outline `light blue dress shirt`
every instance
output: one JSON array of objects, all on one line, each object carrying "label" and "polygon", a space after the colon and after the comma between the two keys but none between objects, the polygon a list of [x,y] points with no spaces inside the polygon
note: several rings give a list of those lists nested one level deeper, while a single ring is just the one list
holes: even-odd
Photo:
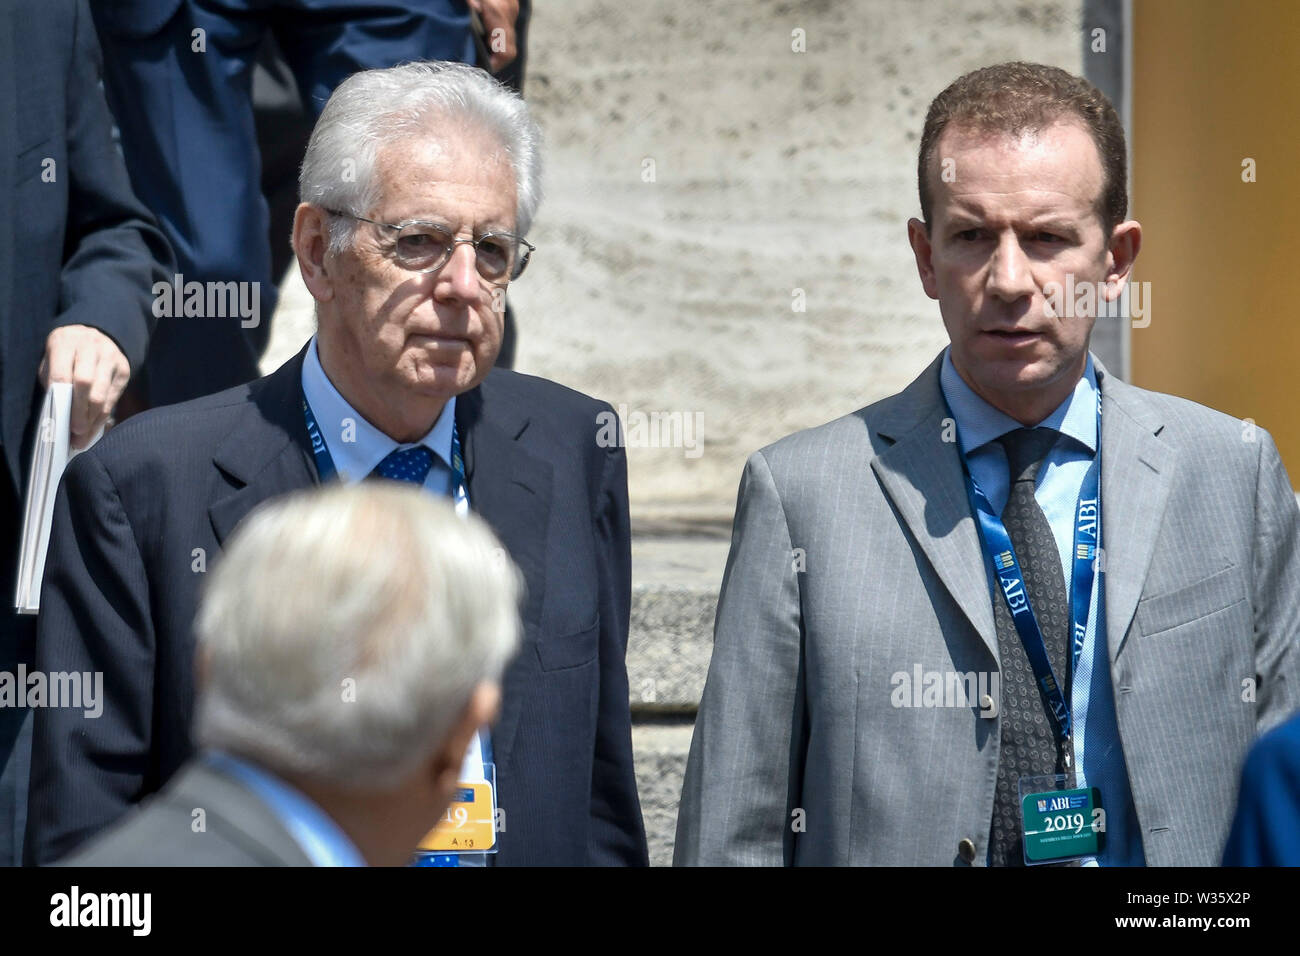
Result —
[{"label": "light blue dress shirt", "polygon": [[[423,485],[425,489],[442,496],[450,496],[452,491],[451,449],[457,399],[453,395],[428,433],[419,442],[399,443],[374,426],[352,407],[327,376],[320,361],[316,336],[312,336],[302,367],[302,388],[340,479],[348,483],[363,480],[392,452],[421,445],[428,447],[434,454],[432,465]],[[478,732],[479,758],[483,764],[491,763],[493,758],[489,730],[485,727]],[[482,865],[482,854],[462,854],[460,865]],[[473,762],[467,758],[466,768]]]},{"label": "light blue dress shirt", "polygon": [[283,780],[251,762],[222,751],[204,752],[203,759],[213,768],[238,780],[262,800],[286,829],[315,866],[363,867],[368,865],[360,852],[340,827],[325,812],[303,793]]},{"label": "light blue dress shirt", "polygon": [[452,476],[450,461],[456,400],[454,396],[448,400],[441,414],[428,433],[417,442],[399,443],[382,432],[351,407],[327,376],[320,362],[316,337],[313,336],[302,366],[302,385],[304,393],[341,480],[351,482],[363,480],[393,451],[424,445],[434,453],[434,460],[424,483],[426,489],[443,496],[450,495]]},{"label": "light blue dress shirt", "polygon": [[[1074,747],[1080,786],[1099,787],[1106,828],[1102,854],[1085,859],[1084,865],[1144,865],[1144,855],[1125,762],[1121,748],[1109,668],[1105,627],[1099,627],[1104,611],[1102,573],[1095,575],[1084,642],[1071,684]],[[1083,480],[1097,451],[1097,379],[1091,354],[1084,373],[1071,395],[1036,427],[1050,427],[1062,433],[1038,472],[1035,494],[1056,539],[1067,596],[1071,586],[1075,510]],[[940,376],[941,389],[957,426],[961,449],[973,477],[999,515],[1006,505],[1010,487],[1009,462],[997,438],[1024,425],[988,404],[963,380],[951,361],[950,349],[945,351]],[[986,552],[985,558],[992,600],[999,600],[993,566]],[[1101,545],[1106,548],[1105,499],[1101,503]]]}]

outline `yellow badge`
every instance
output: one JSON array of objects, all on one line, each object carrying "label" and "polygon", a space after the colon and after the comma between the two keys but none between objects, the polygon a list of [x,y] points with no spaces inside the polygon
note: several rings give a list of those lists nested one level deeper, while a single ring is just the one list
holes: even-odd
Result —
[{"label": "yellow badge", "polygon": [[492,785],[485,781],[460,783],[452,802],[436,826],[422,840],[418,846],[419,851],[441,853],[485,852],[492,849],[495,843],[495,827]]}]

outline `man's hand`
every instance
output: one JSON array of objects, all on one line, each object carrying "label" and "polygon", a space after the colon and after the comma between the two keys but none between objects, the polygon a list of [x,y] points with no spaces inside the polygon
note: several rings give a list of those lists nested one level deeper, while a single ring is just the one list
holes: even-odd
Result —
[{"label": "man's hand", "polygon": [[481,18],[486,35],[484,39],[490,53],[490,71],[495,73],[513,61],[517,55],[515,27],[518,16],[518,0],[468,0],[468,4]]},{"label": "man's hand", "polygon": [[106,422],[129,379],[130,367],[126,357],[111,338],[99,330],[85,325],[69,325],[56,328],[47,337],[45,353],[38,373],[42,387],[47,388],[51,382],[69,382],[73,384],[73,396],[71,412],[71,443],[73,448],[82,449],[102,424]]}]

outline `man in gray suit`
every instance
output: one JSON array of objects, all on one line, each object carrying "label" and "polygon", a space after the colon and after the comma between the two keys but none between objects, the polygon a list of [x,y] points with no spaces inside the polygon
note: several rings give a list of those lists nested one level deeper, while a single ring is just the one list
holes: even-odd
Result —
[{"label": "man in gray suit", "polygon": [[1107,373],[1087,349],[1094,322],[1122,293],[1141,243],[1141,225],[1127,218],[1124,134],[1111,104],[1088,82],[1051,67],[1012,62],[962,76],[933,101],[925,122],[918,167],[922,215],[907,225],[923,288],[938,303],[951,344],[905,391],[826,425],[789,436],[751,456],[741,481],[733,539],[717,613],[714,652],[690,750],[677,831],[677,864],[1212,865],[1218,861],[1232,816],[1236,778],[1251,740],[1295,709],[1300,698],[1300,518],[1287,473],[1267,432],[1192,402],[1132,387]]},{"label": "man in gray suit", "polygon": [[[264,505],[241,525],[211,579],[196,621],[200,683],[195,734],[202,751],[174,775],[165,789],[63,862],[75,866],[336,866],[405,865],[444,813],[459,786],[481,791],[461,776],[471,740],[496,715],[501,673],[518,646],[520,577],[486,523],[471,514],[459,519],[450,503],[406,484],[381,481],[292,494]],[[452,821],[474,826],[468,811]]]}]

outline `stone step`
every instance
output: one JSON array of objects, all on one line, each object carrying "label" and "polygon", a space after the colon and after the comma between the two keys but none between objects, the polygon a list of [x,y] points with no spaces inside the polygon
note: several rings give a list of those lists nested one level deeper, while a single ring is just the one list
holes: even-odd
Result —
[{"label": "stone step", "polygon": [[712,524],[703,526],[686,524],[666,529],[637,528],[632,541],[633,582],[630,631],[627,658],[630,700],[634,718],[643,715],[694,715],[702,692],[712,649],[712,633],[717,599],[729,546],[729,535]]},{"label": "stone step", "polygon": [[627,664],[633,725],[632,736],[638,786],[652,866],[671,866],[678,805],[694,720],[709,665],[716,602],[730,543],[730,516],[707,517],[681,512],[674,516],[642,516],[634,526],[632,543],[633,583]]},{"label": "stone step", "polygon": [[693,729],[693,720],[688,717],[664,717],[660,718],[646,718],[633,724],[632,737],[639,793],[652,866],[671,866],[677,813],[684,771]]}]

